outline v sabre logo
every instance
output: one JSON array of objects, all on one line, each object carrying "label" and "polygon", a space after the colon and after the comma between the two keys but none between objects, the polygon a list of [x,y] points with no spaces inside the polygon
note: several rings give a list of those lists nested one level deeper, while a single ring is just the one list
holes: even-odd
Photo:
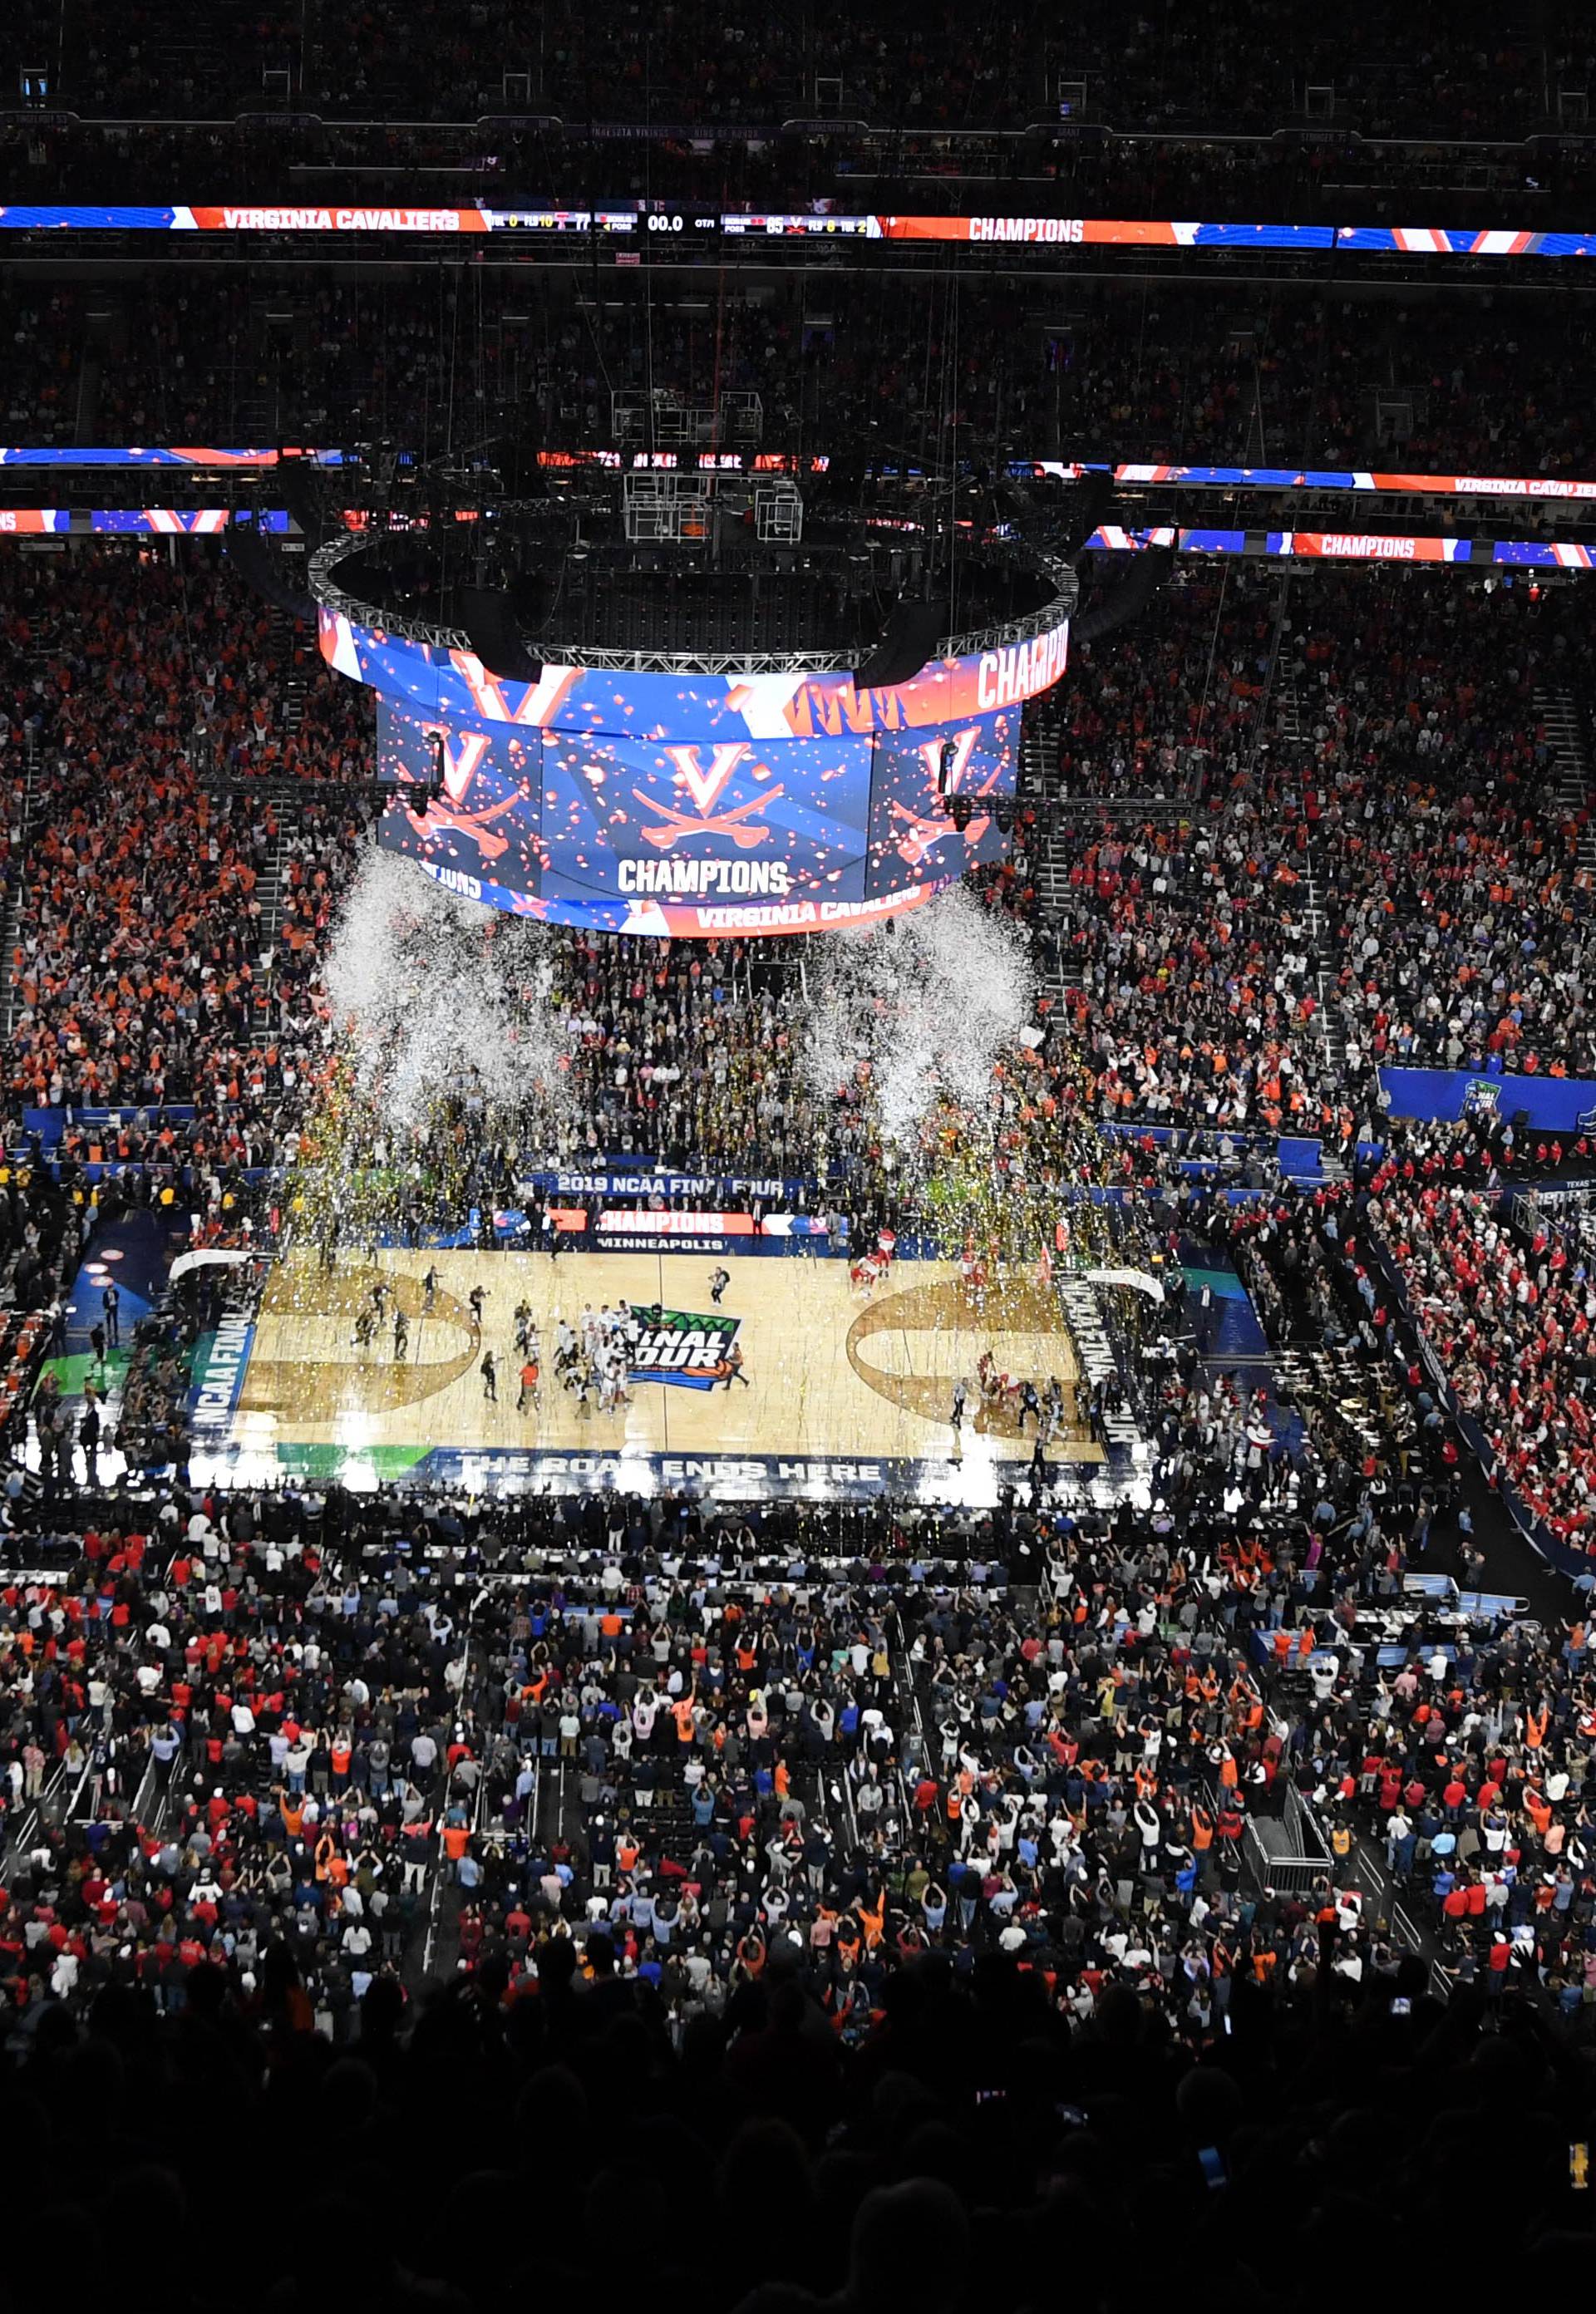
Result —
[{"label": "v sabre logo", "polygon": [[706,772],[699,765],[700,748],[694,745],[672,745],[664,751],[675,765],[678,781],[686,787],[702,816],[710,816],[739,763],[753,751],[747,742],[716,743],[710,748],[710,764]]},{"label": "v sabre logo", "polygon": [[987,788],[969,790],[957,818],[947,816],[950,799],[961,793],[979,736],[979,727],[967,727],[957,733],[921,742],[919,746],[930,786],[940,808],[930,812],[916,811],[895,798],[889,808],[896,823],[895,848],[908,866],[917,870],[956,832],[972,849],[981,842],[988,830],[988,817],[980,811],[981,799],[995,785],[998,774],[991,773]]},{"label": "v sabre logo", "polygon": [[442,740],[443,785],[452,802],[462,803],[476,773],[488,752],[490,743],[484,734],[454,734],[439,726],[427,729],[428,742]]},{"label": "v sabre logo", "polygon": [[492,823],[512,811],[520,799],[515,790],[478,812],[463,809],[465,798],[491,744],[487,735],[454,733],[440,726],[426,727],[429,745],[441,741],[442,773],[445,798],[419,815],[407,802],[404,814],[415,834],[429,845],[446,833],[463,836],[476,845],[486,861],[495,860],[508,849],[508,839],[494,830]]},{"label": "v sabre logo", "polygon": [[642,840],[663,851],[689,835],[722,835],[740,850],[749,850],[768,839],[774,831],[756,817],[784,792],[779,782],[721,814],[714,809],[739,763],[753,751],[748,742],[713,743],[709,770],[701,768],[698,745],[670,745],[664,751],[675,765],[678,779],[699,808],[695,818],[638,789],[631,790],[636,801],[658,816],[659,825],[640,828]]},{"label": "v sabre logo", "polygon": [[972,726],[953,735],[922,742],[918,749],[926,764],[928,781],[939,795],[957,793],[979,737],[979,728]]}]

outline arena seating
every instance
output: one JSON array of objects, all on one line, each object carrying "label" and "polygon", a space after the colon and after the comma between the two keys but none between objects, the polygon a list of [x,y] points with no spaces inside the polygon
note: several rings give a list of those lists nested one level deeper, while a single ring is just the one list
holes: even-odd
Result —
[{"label": "arena seating", "polygon": [[[219,1287],[172,1291],[131,1339],[113,1491],[52,1378],[32,1395],[78,1258],[129,1205],[164,1203],[204,1245],[261,1227],[329,1064],[325,941],[370,822],[369,711],[201,540],[0,559],[8,1015],[0,1197],[0,1424],[31,1438],[0,1504],[0,2020],[19,2218],[3,2271],[20,2305],[140,2251],[176,2306],[225,2287],[246,2306],[467,2304],[585,2287],[623,2221],[655,2288],[758,2314],[1055,2300],[1060,2278],[1106,2309],[1196,2285],[1296,2306],[1455,2232],[1459,2177],[1485,2171],[1482,2225],[1532,2288],[1580,2274],[1596,1912],[1585,1776],[1595,1718],[1585,1610],[1493,1510],[1493,1483],[1574,1551],[1592,1536],[1584,1241],[1500,1192],[1586,1164],[1590,1141],[1514,1131],[1512,1078],[1592,1068],[1583,784],[1552,743],[1547,702],[1588,712],[1592,670],[1580,591],[1484,590],[1465,572],[1188,573],[1120,633],[1087,645],[1031,733],[1014,849],[974,888],[1031,940],[1045,984],[1030,1061],[997,1094],[1004,1201],[1181,1263],[1234,1263],[1264,1347],[1162,1341],[1134,1379],[1149,1453],[1133,1491],[1031,1479],[993,1506],[719,1498],[712,1487],[507,1497],[190,1484],[183,1408]],[[861,1230],[913,1217],[854,1092],[824,1114],[791,1071],[804,979],[785,947],[630,941],[548,935],[582,1121],[546,1154],[800,1171],[822,1126]],[[121,423],[245,424],[256,393],[303,422],[363,394],[375,428],[432,423],[453,374],[409,287],[318,287],[320,346],[261,386],[250,358],[186,370],[193,325],[250,326],[234,288],[162,311],[101,389]],[[438,107],[472,88],[500,14],[411,5],[390,22],[317,26],[327,70],[358,101],[393,103],[429,40]],[[1105,359],[1102,410],[1207,446],[1251,440],[1241,360],[1178,364],[1160,322],[1129,369]],[[291,43],[298,12],[220,12],[174,63],[155,9],[133,7],[124,63],[69,9],[70,54],[111,102],[204,78],[209,40]],[[1554,330],[1519,367],[1490,348],[1424,415],[1433,455],[1481,446],[1578,346]],[[1407,1131],[1380,1115],[1374,1069],[1396,1057],[1503,1075],[1503,1116]],[[991,118],[1015,110],[1030,72],[986,26],[918,24],[909,68],[939,87],[952,56]],[[623,102],[685,102],[698,17],[618,21]],[[1205,10],[1160,44],[1160,91],[1195,67],[1193,106],[1231,104],[1249,57],[1246,22],[1200,55]],[[862,302],[845,314],[838,396],[883,410],[909,372],[895,306],[869,360]],[[1439,73],[1440,102],[1476,126],[1515,120],[1534,59],[1501,35],[1489,79]],[[727,21],[701,94],[754,105],[818,52],[779,27],[762,83]],[[1269,422],[1351,424],[1304,330],[1271,374]],[[8,392],[70,429],[48,309],[34,296]],[[627,324],[604,318],[586,344],[542,340],[541,385],[592,397]],[[1080,36],[1093,69],[1135,87],[1153,36],[1089,12]],[[852,23],[825,36],[872,98],[904,69]],[[1292,1127],[1330,1144],[1331,1178],[1295,1189],[1270,1161]],[[206,2243],[262,2179],[278,2201],[239,2258]],[[1396,67],[1364,84],[1379,117],[1405,120],[1420,96]],[[1577,455],[1582,415],[1550,394],[1539,449]],[[506,1151],[474,1149],[465,1179],[484,1204],[507,1184]],[[777,310],[769,360],[790,379],[805,353]],[[685,322],[663,350],[689,384],[704,351]],[[586,41],[558,12],[544,27],[560,72]],[[1445,319],[1424,340],[1438,375],[1459,340]],[[360,2246],[362,2283],[344,2294],[336,2242]]]},{"label": "arena seating", "polygon": [[42,291],[30,272],[5,289],[0,331],[0,400],[13,441],[396,445],[424,459],[493,442],[526,449],[591,447],[610,439],[614,399],[666,391],[703,408],[735,392],[759,395],[762,447],[922,460],[934,456],[942,393],[954,393],[960,429],[1001,448],[1112,459],[1490,473],[1512,471],[1590,475],[1595,448],[1584,414],[1560,388],[1592,356],[1590,326],[1546,271],[1513,286],[1503,325],[1482,332],[1471,287],[1429,279],[1396,302],[1384,281],[1345,282],[1332,294],[1309,277],[1263,290],[1245,278],[1072,283],[1067,296],[1020,282],[1027,328],[1010,331],[1016,284],[979,271],[960,278],[957,301],[928,304],[921,278],[867,264],[828,271],[823,296],[807,278],[718,278],[715,296],[618,277],[614,296],[593,302],[567,272],[386,264],[375,279],[339,278],[324,250],[280,246],[242,273],[162,249],[157,265]]},{"label": "arena seating", "polygon": [[955,9],[887,12],[819,28],[678,8],[666,18],[640,10],[622,13],[600,51],[587,19],[571,6],[531,13],[514,0],[480,0],[464,25],[435,0],[413,0],[379,19],[221,1],[201,20],[159,0],[131,5],[114,41],[91,10],[19,1],[7,44],[18,65],[48,69],[50,102],[85,117],[223,119],[280,110],[385,121],[468,120],[507,105],[506,75],[523,77],[513,111],[662,123],[770,124],[826,114],[919,132],[1021,125],[1056,117],[1058,84],[1085,84],[1088,118],[1126,130],[1206,128],[1248,136],[1303,123],[1306,89],[1331,88],[1336,120],[1373,137],[1435,136],[1518,141],[1558,128],[1557,90],[1582,85],[1578,27],[1543,22],[1514,38],[1485,9],[1455,13],[1434,43],[1394,31],[1380,10],[1358,10],[1332,43],[1324,21],[1298,7],[1280,15],[1213,6],[1186,12],[1176,27],[1124,19],[1099,5],[1073,19],[1065,40],[1012,40],[1008,27],[974,22]]},{"label": "arena seating", "polygon": [[1589,900],[1576,855],[1588,810],[1581,795],[1557,826],[1545,799],[1556,767],[1544,720],[1555,690],[1589,697],[1590,676],[1579,621],[1560,604],[1464,588],[1424,591],[1401,576],[1362,573],[1298,581],[1283,610],[1259,578],[1187,580],[1110,644],[1077,650],[1058,739],[1056,866],[1041,871],[1064,977],[1104,1115],[1135,1120],[1330,1129],[1346,1100],[1371,1115],[1371,1072],[1381,1062],[1581,1074],[1593,1053],[1583,1001]]}]

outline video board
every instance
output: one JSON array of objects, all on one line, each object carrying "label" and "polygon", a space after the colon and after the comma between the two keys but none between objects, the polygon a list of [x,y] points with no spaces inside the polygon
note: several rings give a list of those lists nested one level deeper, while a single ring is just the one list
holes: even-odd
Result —
[{"label": "video board", "polygon": [[[692,936],[825,929],[916,907],[976,864],[1001,858],[1007,840],[991,804],[1012,795],[1023,700],[1060,679],[1067,659],[1067,624],[1004,649],[932,663],[908,684],[860,690],[850,675],[689,676],[546,666],[536,684],[494,677],[472,654],[408,642],[323,611],[320,636],[328,664],[377,689],[379,775],[394,787],[382,820],[380,840],[454,889],[512,913],[606,930]],[[944,803],[964,796],[971,808],[956,821]],[[429,783],[441,790],[429,807],[415,791]]]}]

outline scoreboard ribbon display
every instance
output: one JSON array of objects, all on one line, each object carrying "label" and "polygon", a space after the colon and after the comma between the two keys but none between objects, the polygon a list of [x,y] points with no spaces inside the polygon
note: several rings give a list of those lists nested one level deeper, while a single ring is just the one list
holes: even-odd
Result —
[{"label": "scoreboard ribbon display", "polygon": [[1406,256],[1591,258],[1596,255],[1596,233],[1214,221],[1076,218],[1045,216],[931,216],[838,213],[824,208],[798,212],[701,212],[628,203],[584,209],[543,203],[514,207],[174,203],[163,205],[0,204],[0,230],[29,232],[168,232],[327,235],[339,234],[597,235],[643,239],[718,236],[739,240],[914,241],[1006,247],[1148,247],[1401,254]]}]

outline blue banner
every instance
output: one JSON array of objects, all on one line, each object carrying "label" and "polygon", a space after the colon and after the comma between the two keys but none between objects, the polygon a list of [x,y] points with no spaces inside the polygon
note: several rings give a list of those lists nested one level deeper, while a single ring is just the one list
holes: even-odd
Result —
[{"label": "blue banner", "polygon": [[22,1114],[23,1134],[36,1135],[47,1151],[59,1146],[68,1126],[89,1132],[119,1129],[124,1124],[146,1127],[164,1122],[184,1124],[193,1121],[197,1110],[192,1103],[177,1103],[160,1107],[142,1108],[130,1104],[114,1108],[101,1106],[25,1108]]},{"label": "blue banner", "polygon": [[1465,1117],[1498,1115],[1511,1122],[1524,1111],[1529,1129],[1563,1134],[1596,1130],[1596,1079],[1408,1068],[1380,1068],[1380,1080],[1391,1116],[1429,1121],[1456,1121]]},{"label": "blue banner", "polygon": [[[1212,1128],[1200,1128],[1204,1140],[1230,1139],[1233,1153],[1228,1164],[1239,1164],[1251,1158],[1264,1157],[1273,1161],[1282,1173],[1293,1179],[1318,1181],[1322,1178],[1321,1145],[1318,1137],[1282,1136],[1239,1131],[1228,1135]],[[1191,1149],[1187,1128],[1140,1124],[1134,1121],[1102,1120],[1098,1129],[1109,1137],[1165,1146],[1181,1138],[1186,1141],[1177,1161],[1187,1179],[1198,1179],[1215,1175],[1227,1169],[1227,1162],[1212,1149]]]}]

